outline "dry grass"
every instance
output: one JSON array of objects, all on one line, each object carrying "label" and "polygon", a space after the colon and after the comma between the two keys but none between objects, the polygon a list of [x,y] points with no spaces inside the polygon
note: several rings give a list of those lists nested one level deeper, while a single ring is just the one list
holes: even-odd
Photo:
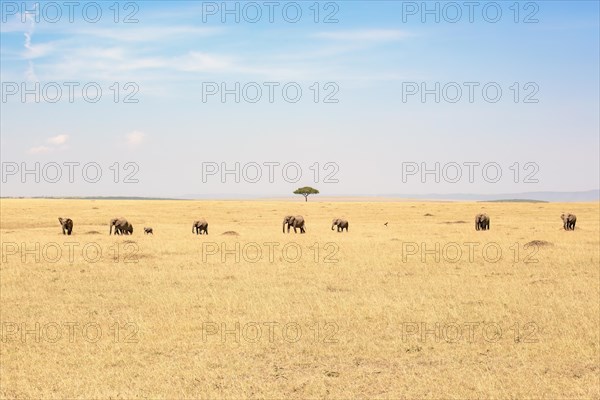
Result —
[{"label": "dry grass", "polygon": [[[404,202],[361,202],[203,201],[0,200],[2,233],[0,391],[2,398],[564,398],[599,398],[599,285],[600,211],[597,203],[565,204]],[[306,235],[281,234],[281,221],[286,214],[302,214],[308,223]],[[115,216],[126,216],[135,226],[134,236],[108,236],[108,221]],[[32,250],[37,242],[50,258],[57,258],[47,243],[56,243],[63,253],[53,263],[30,254],[22,260],[22,243]],[[475,232],[473,218],[481,210],[491,216],[491,231]],[[252,242],[264,251],[258,263],[243,259],[242,249]],[[201,216],[209,221],[209,236],[191,234],[191,223]],[[571,212],[578,216],[575,232],[564,232],[560,213]],[[335,216],[350,220],[350,233],[331,232],[330,223]],[[222,244],[231,250],[240,245],[240,262],[233,255],[205,254]],[[74,235],[62,236],[58,216],[74,219]],[[280,249],[287,243],[292,258],[296,242],[303,252],[298,263],[286,259]],[[95,258],[94,246],[102,251],[97,262],[87,262],[81,251],[86,243],[90,259]],[[223,325],[233,332],[239,322],[240,334],[211,334]],[[92,342],[96,330],[82,331],[85,324],[103,329],[97,342]],[[66,242],[77,242],[71,263]],[[267,242],[279,242],[270,261]],[[489,261],[498,247],[503,252],[500,262]],[[256,246],[245,247],[247,258],[256,257]],[[23,335],[23,328],[33,330],[38,322],[42,332]],[[155,235],[143,235],[142,226],[153,226]],[[471,260],[466,242],[477,243]],[[255,323],[261,327],[262,336],[254,341]],[[438,254],[407,254],[423,248]],[[427,329],[440,328],[421,337],[422,322]],[[451,262],[458,248],[464,252],[457,262]],[[486,262],[481,250],[486,243],[489,251]],[[462,337],[454,341],[457,326],[461,327]],[[494,327],[503,329],[500,337],[494,337]],[[56,326],[60,326],[63,338],[56,338]],[[296,328],[301,327],[301,336],[295,341]]]}]

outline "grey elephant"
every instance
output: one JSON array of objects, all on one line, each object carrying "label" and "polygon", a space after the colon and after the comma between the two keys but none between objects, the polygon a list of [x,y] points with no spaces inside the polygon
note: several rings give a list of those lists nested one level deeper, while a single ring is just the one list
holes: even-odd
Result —
[{"label": "grey elephant", "polygon": [[121,217],[122,218],[115,218],[110,221],[110,224],[109,235],[112,234],[113,228],[114,226],[114,233],[115,235],[120,234],[118,235],[124,234],[129,235],[133,233],[133,227],[126,219]]},{"label": "grey elephant", "polygon": [[192,233],[200,234],[204,233],[208,235],[208,222],[204,219],[199,219],[201,220],[194,221],[192,228]]},{"label": "grey elephant", "polygon": [[66,235],[71,235],[73,227],[73,223],[72,219],[68,218],[63,218],[59,217],[58,219],[61,225],[63,235],[68,234]]},{"label": "grey elephant", "polygon": [[488,215],[486,214],[477,214],[475,218],[475,229],[478,230],[489,230],[490,223],[490,219]]},{"label": "grey elephant", "polygon": [[144,227],[144,234],[152,234],[153,236],[153,228],[151,227]]},{"label": "grey elephant", "polygon": [[294,233],[297,233],[297,229],[300,229],[301,234],[305,233],[305,221],[303,217],[299,215],[295,216],[287,216],[284,218],[283,225],[283,233],[285,233],[285,228],[287,224],[287,231],[289,234],[290,230],[290,227],[293,227],[294,231]]},{"label": "grey elephant", "polygon": [[565,230],[574,230],[575,228],[576,221],[576,217],[574,214],[566,213],[568,214],[563,214],[562,213],[561,218],[563,221],[563,226]]},{"label": "grey elephant", "polygon": [[345,228],[347,233],[348,231],[349,224],[347,220],[337,218],[332,221],[332,225],[331,230],[334,230],[334,227],[337,226],[337,231],[342,233]]}]

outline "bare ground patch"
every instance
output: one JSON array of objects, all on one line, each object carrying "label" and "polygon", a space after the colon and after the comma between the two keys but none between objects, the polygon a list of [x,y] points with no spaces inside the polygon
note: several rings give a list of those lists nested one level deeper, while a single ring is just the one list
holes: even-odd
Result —
[{"label": "bare ground patch", "polygon": [[525,244],[525,246],[529,246],[544,247],[553,246],[554,244],[550,242],[542,240],[534,240]]}]

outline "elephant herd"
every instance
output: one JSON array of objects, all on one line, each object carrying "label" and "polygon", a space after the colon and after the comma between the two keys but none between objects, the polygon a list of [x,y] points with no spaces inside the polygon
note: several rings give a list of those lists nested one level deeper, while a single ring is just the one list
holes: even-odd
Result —
[{"label": "elephant herd", "polygon": [[[133,234],[133,225],[124,218],[115,218],[110,221],[109,235],[113,234],[113,227],[115,235],[129,235]],[[305,228],[306,226],[304,218],[299,215],[293,216],[288,214],[283,221],[283,233],[286,233],[286,227],[289,234],[292,227],[296,234],[299,229],[301,234],[306,232]],[[475,230],[490,230],[490,217],[486,214],[477,214],[475,218]],[[200,219],[193,222],[192,229],[192,233],[199,234],[208,234],[208,222],[204,219]],[[561,215],[564,230],[574,230],[577,218],[574,214],[567,213]],[[71,235],[73,228],[73,220],[69,218],[61,218],[57,218],[61,224],[63,235]],[[349,224],[347,220],[337,218],[332,221],[331,231],[337,227],[337,232],[348,231]],[[153,234],[153,229],[150,227],[144,227],[144,234]],[[387,225],[387,221],[384,225]]]},{"label": "elephant herd", "polygon": [[[486,214],[477,214],[475,218],[475,230],[488,230],[490,226],[490,217]],[[566,230],[574,230],[577,218],[574,214],[569,213],[565,214],[561,214],[561,218],[563,222],[563,228]]]}]

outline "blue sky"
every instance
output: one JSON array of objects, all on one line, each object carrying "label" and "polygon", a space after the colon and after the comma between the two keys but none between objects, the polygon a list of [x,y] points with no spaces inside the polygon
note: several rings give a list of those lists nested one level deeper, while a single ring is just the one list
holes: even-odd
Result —
[{"label": "blue sky", "polygon": [[[233,14],[222,15],[222,2],[119,2],[118,24],[114,22],[114,2],[79,3],[69,23],[67,7],[57,1],[63,17],[53,24],[54,9],[27,2],[32,12],[22,17],[21,2],[2,1],[1,72],[2,88],[1,161],[33,168],[34,163],[98,162],[104,177],[93,184],[76,176],[73,182],[23,179],[19,174],[4,176],[2,195],[131,195],[172,197],[190,195],[288,195],[298,186],[311,185],[328,195],[403,193],[494,193],[536,191],[573,191],[599,188],[599,10],[597,1],[504,2],[477,2],[471,23],[464,2],[428,2],[428,7],[440,9],[439,23],[433,14],[421,15],[423,2],[318,2],[319,18],[315,24],[315,2],[277,2],[271,23],[266,2],[256,2],[263,15],[256,24],[248,21],[255,14],[243,14],[244,3],[239,3],[240,23]],[[237,184],[230,175],[202,177],[202,162],[230,166],[272,162],[300,164],[302,177],[297,183],[283,178],[279,169],[272,183],[265,178],[254,184],[242,178]],[[455,182],[416,174],[403,181],[402,170],[409,162],[434,168],[436,161],[442,168],[454,162],[462,166],[463,178]],[[242,87],[251,83],[263,89],[263,98],[256,103],[215,95],[203,100],[202,90],[209,85],[235,87],[236,81]],[[408,85],[432,87],[457,82],[464,94],[457,103],[416,95],[402,99]],[[33,89],[35,83],[60,85],[64,95],[54,104],[42,95],[39,103],[6,92],[24,84]],[[465,176],[468,162],[498,163],[503,177],[494,183],[484,180],[478,167],[472,183]],[[136,162],[138,183],[115,183],[110,165]],[[80,88],[89,82],[102,88],[100,101],[91,104],[82,97]],[[491,82],[502,89],[502,97],[495,104],[482,98],[481,87]],[[286,102],[280,90],[287,83],[301,88],[302,95],[297,103]],[[325,163],[336,163],[336,182],[322,183]],[[72,103],[68,102],[64,82],[78,82]],[[526,163],[535,163],[534,182],[524,182]],[[466,82],[477,82],[473,102],[468,102]],[[274,82],[274,102],[267,101],[265,82]],[[103,14],[96,23],[90,22],[95,3],[100,5]],[[134,89],[137,103],[124,103],[122,97]],[[298,6],[303,12],[297,23],[289,22]],[[120,84],[119,103],[113,100],[114,83]],[[335,92],[336,103],[324,103],[324,95]],[[456,4],[463,16],[451,24]],[[136,23],[122,23],[125,16],[133,12]],[[315,162],[321,171],[319,182],[314,179]],[[338,22],[324,23],[324,18],[331,13]],[[81,12],[85,5],[90,12],[86,21]],[[314,103],[315,87],[319,87],[319,101]],[[529,93],[537,103],[523,102]],[[498,7],[503,14],[492,24]],[[521,172],[515,180],[514,163]],[[516,86],[519,90],[518,103],[514,99]],[[528,16],[538,22],[524,23]]]}]

